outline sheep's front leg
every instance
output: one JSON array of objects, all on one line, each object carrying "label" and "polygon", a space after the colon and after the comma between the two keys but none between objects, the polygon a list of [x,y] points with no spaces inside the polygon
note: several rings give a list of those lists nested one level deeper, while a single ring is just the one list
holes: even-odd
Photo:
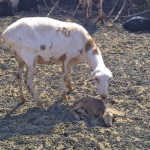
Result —
[{"label": "sheep's front leg", "polygon": [[26,79],[26,83],[29,91],[33,97],[37,102],[38,106],[43,109],[42,105],[38,96],[36,92],[35,91],[33,83],[34,72],[34,68],[32,67],[28,67],[27,71],[27,75],[25,81]]}]

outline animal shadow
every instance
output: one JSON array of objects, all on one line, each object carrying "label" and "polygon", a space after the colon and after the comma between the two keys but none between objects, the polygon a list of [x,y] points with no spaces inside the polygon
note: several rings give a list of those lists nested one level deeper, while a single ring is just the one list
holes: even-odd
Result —
[{"label": "animal shadow", "polygon": [[58,101],[53,104],[46,110],[41,110],[40,108],[36,107],[28,109],[25,113],[16,115],[15,113],[8,117],[6,117],[0,118],[0,140],[8,139],[9,138],[18,135],[35,135],[46,134],[50,133],[54,129],[56,125],[63,122],[63,123],[67,122],[68,124],[69,122],[71,123],[75,122],[84,121],[88,127],[94,126],[97,125],[103,126],[105,124],[101,123],[95,124],[95,122],[93,126],[88,118],[82,118],[79,120],[77,120],[74,116],[71,111],[72,107],[64,103],[61,102],[63,101]]}]

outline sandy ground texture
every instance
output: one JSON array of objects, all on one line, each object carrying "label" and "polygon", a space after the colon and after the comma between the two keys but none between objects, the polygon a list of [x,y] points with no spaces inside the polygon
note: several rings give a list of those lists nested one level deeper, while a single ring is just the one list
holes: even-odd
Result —
[{"label": "sandy ground texture", "polygon": [[[86,27],[92,35],[102,52],[105,63],[111,70],[114,76],[110,83],[109,89],[110,93],[108,101],[113,104],[114,108],[124,113],[124,116],[116,116],[112,127],[108,128],[104,126],[104,123],[99,121],[92,123],[88,119],[84,118],[80,120],[75,119],[70,112],[70,109],[74,101],[88,97],[100,98],[96,89],[95,83],[90,74],[91,69],[85,64],[73,66],[72,77],[74,92],[70,95],[69,104],[68,106],[61,97],[62,88],[61,87],[63,81],[61,69],[59,65],[46,66],[37,66],[36,70],[37,72],[34,79],[34,83],[41,99],[45,104],[45,110],[40,110],[31,96],[27,92],[24,85],[24,91],[28,99],[25,105],[12,114],[11,117],[5,117],[6,112],[13,108],[20,100],[18,84],[16,80],[15,74],[18,70],[18,67],[14,57],[10,54],[10,50],[6,47],[0,44],[0,149],[3,150],[7,149],[24,150],[42,150],[46,149],[55,150],[105,150],[109,149],[112,150],[146,150],[150,149],[150,68],[150,33],[129,33],[123,29],[120,24],[115,24],[112,26],[104,26],[98,23],[96,24],[89,23]],[[5,18],[0,18],[0,33],[11,23],[18,19],[18,17],[7,17]]]}]

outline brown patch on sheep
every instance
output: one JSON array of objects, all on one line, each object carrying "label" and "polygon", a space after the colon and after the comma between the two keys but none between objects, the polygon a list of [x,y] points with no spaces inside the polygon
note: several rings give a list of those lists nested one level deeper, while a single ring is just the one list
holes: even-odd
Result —
[{"label": "brown patch on sheep", "polygon": [[41,45],[40,48],[41,50],[45,50],[46,48],[46,46],[45,45]]},{"label": "brown patch on sheep", "polygon": [[95,43],[93,39],[91,38],[90,38],[85,45],[85,51],[88,52],[91,48],[95,46]]},{"label": "brown patch on sheep", "polygon": [[99,50],[98,49],[94,49],[93,52],[94,55],[99,55]]},{"label": "brown patch on sheep", "polygon": [[69,65],[78,64],[80,62],[79,57],[80,56],[75,56],[77,57],[73,57],[69,62]]},{"label": "brown patch on sheep", "polygon": [[21,57],[20,58],[19,53],[18,55],[16,51],[14,54],[17,61],[19,65],[19,69],[20,68],[24,67],[25,63]]},{"label": "brown patch on sheep", "polygon": [[60,26],[59,29],[58,27],[56,31],[58,32],[62,32],[66,37],[69,37],[71,33],[72,30],[65,27],[61,28]]},{"label": "brown patch on sheep", "polygon": [[36,63],[39,64],[46,64],[49,63],[45,61],[42,56],[37,56]]},{"label": "brown patch on sheep", "polygon": [[59,62],[60,60],[63,64],[65,62],[66,58],[66,54],[64,54],[59,58]]}]

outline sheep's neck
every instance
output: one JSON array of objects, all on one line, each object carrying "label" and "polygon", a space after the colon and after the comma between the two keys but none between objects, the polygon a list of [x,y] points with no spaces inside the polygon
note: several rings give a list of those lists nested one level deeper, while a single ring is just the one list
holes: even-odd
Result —
[{"label": "sheep's neck", "polygon": [[99,54],[93,54],[92,50],[90,53],[89,51],[89,55],[88,58],[89,56],[89,61],[93,71],[96,70],[98,70],[102,72],[105,70],[106,66],[105,65],[101,54],[99,50]]}]

